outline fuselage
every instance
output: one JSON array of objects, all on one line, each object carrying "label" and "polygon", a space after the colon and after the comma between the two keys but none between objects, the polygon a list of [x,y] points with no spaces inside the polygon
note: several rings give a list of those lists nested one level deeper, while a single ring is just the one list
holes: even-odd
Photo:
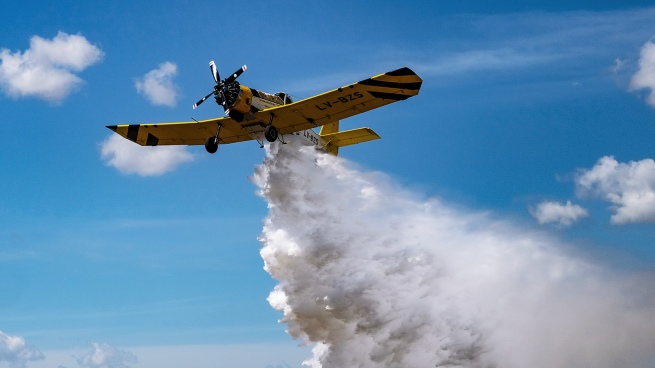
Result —
[{"label": "fuselage", "polygon": [[[255,118],[253,113],[272,107],[294,103],[286,92],[279,92],[272,94],[244,86],[234,82],[231,89],[235,92],[227,100],[228,104],[225,111],[230,117],[240,122],[247,121]],[[305,130],[293,133],[295,136],[299,137],[307,144],[326,151],[327,142],[317,133],[311,129]],[[258,140],[261,140],[261,136],[262,132],[254,130],[250,134],[256,135]]]}]

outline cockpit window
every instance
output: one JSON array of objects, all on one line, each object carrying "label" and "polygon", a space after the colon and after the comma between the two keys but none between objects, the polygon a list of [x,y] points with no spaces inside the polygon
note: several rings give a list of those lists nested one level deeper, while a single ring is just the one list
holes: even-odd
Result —
[{"label": "cockpit window", "polygon": [[283,102],[285,104],[289,104],[293,102],[290,96],[284,92],[278,92],[274,94],[279,97]]}]

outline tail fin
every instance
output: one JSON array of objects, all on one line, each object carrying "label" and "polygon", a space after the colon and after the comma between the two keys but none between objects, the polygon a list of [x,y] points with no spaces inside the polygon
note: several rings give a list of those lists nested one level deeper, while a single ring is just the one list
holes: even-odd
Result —
[{"label": "tail fin", "polygon": [[339,130],[339,120],[335,122],[329,123],[322,126],[321,127],[319,134],[322,137],[328,134],[337,133]]},{"label": "tail fin", "polygon": [[338,155],[338,148],[340,147],[352,145],[373,140],[380,139],[380,138],[371,128],[360,128],[339,132],[339,121],[331,123],[322,126],[319,134],[326,143],[326,150],[334,155]]}]

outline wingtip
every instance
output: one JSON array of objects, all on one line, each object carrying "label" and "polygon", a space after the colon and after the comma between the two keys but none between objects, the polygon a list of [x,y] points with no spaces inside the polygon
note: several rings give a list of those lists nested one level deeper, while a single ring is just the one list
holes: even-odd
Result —
[{"label": "wingtip", "polygon": [[116,132],[117,128],[117,125],[109,125],[111,126],[106,126],[106,128],[107,128],[115,132]]},{"label": "wingtip", "polygon": [[400,68],[393,71],[388,72],[385,74],[392,76],[404,76],[417,75],[413,70],[408,67],[402,67],[404,68]]}]

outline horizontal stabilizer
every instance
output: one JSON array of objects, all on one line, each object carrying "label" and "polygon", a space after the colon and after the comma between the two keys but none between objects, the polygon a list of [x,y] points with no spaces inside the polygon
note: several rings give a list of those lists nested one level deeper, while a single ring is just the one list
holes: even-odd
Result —
[{"label": "horizontal stabilizer", "polygon": [[326,143],[326,149],[333,154],[338,154],[338,148],[378,139],[380,138],[371,128],[358,128],[350,130],[326,134],[322,134],[321,137]]}]

